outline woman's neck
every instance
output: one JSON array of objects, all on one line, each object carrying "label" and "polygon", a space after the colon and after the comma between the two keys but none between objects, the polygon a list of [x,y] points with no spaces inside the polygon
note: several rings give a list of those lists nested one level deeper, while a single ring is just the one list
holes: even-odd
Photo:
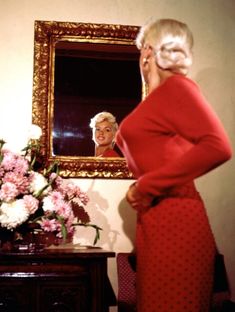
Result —
[{"label": "woman's neck", "polygon": [[150,93],[155,89],[164,83],[166,79],[175,74],[168,70],[164,70],[157,68],[157,69],[150,77],[148,87],[148,93]]},{"label": "woman's neck", "polygon": [[95,157],[98,157],[103,155],[107,150],[112,149],[112,146],[110,145],[106,146],[96,146],[95,149]]}]

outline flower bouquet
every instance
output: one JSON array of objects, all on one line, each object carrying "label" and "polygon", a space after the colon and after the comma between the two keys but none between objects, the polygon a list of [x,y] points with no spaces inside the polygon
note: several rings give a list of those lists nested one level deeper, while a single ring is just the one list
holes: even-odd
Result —
[{"label": "flower bouquet", "polygon": [[28,240],[32,243],[37,237],[48,235],[56,239],[52,243],[59,244],[72,240],[76,226],[85,226],[94,227],[95,231],[94,245],[99,240],[101,228],[94,224],[90,223],[90,219],[85,207],[89,200],[87,194],[82,191],[79,186],[68,179],[64,179],[59,176],[59,168],[57,162],[47,168],[40,157],[40,149],[39,138],[32,137],[21,153],[16,153],[4,148],[5,141],[0,140],[0,238],[2,250],[8,245],[9,241],[21,243]]}]

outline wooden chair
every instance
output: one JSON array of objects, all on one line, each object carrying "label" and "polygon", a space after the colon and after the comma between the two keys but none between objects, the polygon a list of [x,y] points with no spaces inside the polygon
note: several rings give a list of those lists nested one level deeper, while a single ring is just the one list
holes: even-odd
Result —
[{"label": "wooden chair", "polygon": [[136,312],[136,273],[133,269],[133,267],[131,264],[133,260],[134,263],[135,258],[133,254],[129,253],[118,253],[117,256],[117,263],[118,283],[118,287],[117,302],[118,312]]}]

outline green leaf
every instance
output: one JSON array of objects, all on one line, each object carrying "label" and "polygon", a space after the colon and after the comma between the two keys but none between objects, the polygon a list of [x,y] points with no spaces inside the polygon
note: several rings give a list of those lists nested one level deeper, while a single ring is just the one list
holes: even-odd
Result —
[{"label": "green leaf", "polygon": [[61,223],[61,229],[63,240],[66,240],[67,236],[67,229],[64,223]]},{"label": "green leaf", "polygon": [[93,243],[94,246],[98,241],[100,238],[100,231],[103,229],[98,226],[94,224],[89,223],[85,223],[79,222],[77,223],[73,223],[73,226],[79,226],[90,227],[94,228],[96,232],[95,237]]},{"label": "green leaf", "polygon": [[64,242],[66,240],[67,236],[68,232],[67,234],[67,229],[65,225],[64,220],[61,216],[56,215],[57,220],[60,222],[61,226],[61,231]]}]

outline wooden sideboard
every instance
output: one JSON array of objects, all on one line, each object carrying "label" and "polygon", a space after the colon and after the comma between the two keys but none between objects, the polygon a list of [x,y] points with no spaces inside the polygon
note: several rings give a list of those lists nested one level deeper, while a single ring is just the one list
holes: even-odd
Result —
[{"label": "wooden sideboard", "polygon": [[115,253],[98,248],[78,249],[49,249],[41,251],[35,252],[0,252],[0,312],[78,312],[108,312],[110,303],[108,300],[111,294],[115,299],[107,274],[107,258],[115,256]]}]

